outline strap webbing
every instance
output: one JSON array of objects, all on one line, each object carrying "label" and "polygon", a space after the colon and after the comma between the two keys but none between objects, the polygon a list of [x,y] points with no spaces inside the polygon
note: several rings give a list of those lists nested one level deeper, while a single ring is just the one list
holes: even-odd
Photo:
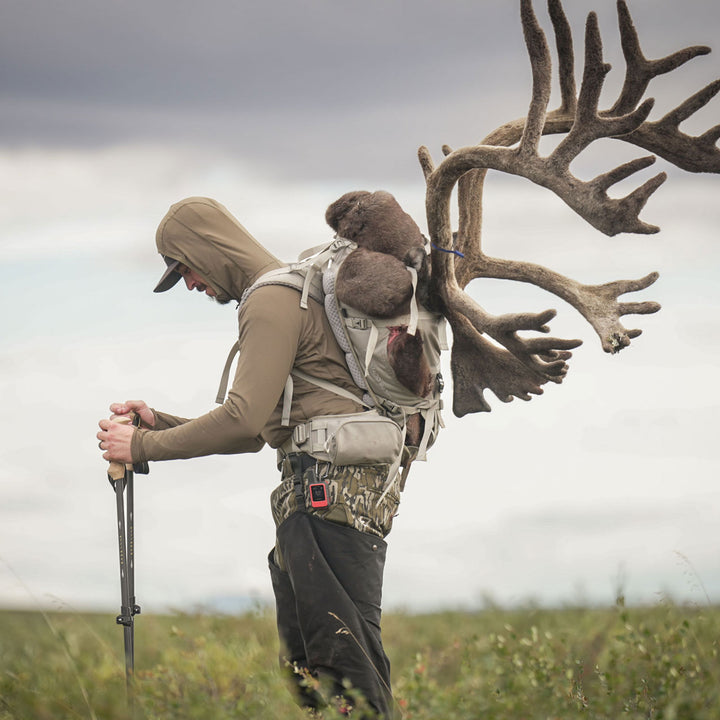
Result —
[{"label": "strap webbing", "polygon": [[223,404],[227,393],[227,389],[229,381],[229,376],[232,363],[235,357],[239,352],[239,341],[236,341],[233,345],[228,355],[225,366],[222,373],[221,380],[216,399],[216,404]]},{"label": "strap webbing", "polygon": [[369,372],[370,365],[376,348],[379,335],[378,328],[372,320],[370,322],[370,331],[368,337],[368,344],[367,344],[364,362],[364,376],[367,377]]},{"label": "strap webbing", "polygon": [[325,243],[309,248],[300,253],[298,257],[298,262],[302,262],[310,258],[324,250],[330,247],[332,244]]},{"label": "strap webbing", "polygon": [[292,375],[289,375],[286,381],[283,397],[283,406],[281,420],[281,425],[285,427],[290,425],[290,416],[294,385]]},{"label": "strap webbing", "polygon": [[300,306],[303,310],[308,308],[308,298],[311,284],[317,269],[315,263],[308,268],[303,284],[300,302]]},{"label": "strap webbing", "polygon": [[448,338],[447,337],[447,321],[443,317],[438,324],[438,334],[439,346],[441,351],[445,351],[449,350]]},{"label": "strap webbing", "polygon": [[291,374],[305,381],[327,390],[347,399],[349,399],[370,409],[370,406],[366,404],[363,400],[344,388],[319,378],[314,377],[293,367]]},{"label": "strap webbing", "polygon": [[429,410],[422,410],[421,413],[424,423],[424,432],[417,453],[417,459],[421,461],[425,461],[427,457],[427,450],[431,434],[434,428],[437,410],[435,409],[431,409]]},{"label": "strap webbing", "polygon": [[[382,502],[389,491],[395,484],[400,475],[399,471],[402,460],[402,450],[400,454],[392,465],[388,468],[388,474],[383,491],[378,501],[378,505]],[[404,445],[407,427],[403,425],[403,435],[404,433],[403,444]]]},{"label": "strap webbing", "polygon": [[407,333],[412,336],[414,336],[417,330],[419,314],[417,299],[416,294],[418,278],[417,277],[417,271],[412,267],[406,267],[411,276],[412,288],[412,295],[410,305],[410,321],[408,325]]}]

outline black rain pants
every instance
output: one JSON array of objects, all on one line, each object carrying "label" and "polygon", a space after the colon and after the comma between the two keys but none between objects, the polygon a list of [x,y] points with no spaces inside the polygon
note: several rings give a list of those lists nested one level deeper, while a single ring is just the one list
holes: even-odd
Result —
[{"label": "black rain pants", "polygon": [[[321,708],[326,702],[292,667],[306,671],[334,696],[352,697],[353,690],[358,691],[370,705],[370,713],[361,717],[392,718],[392,696],[390,688],[390,663],[383,649],[380,630],[382,583],[387,544],[378,537],[320,519],[308,513],[296,512],[281,524],[277,532],[277,544],[284,567],[282,571],[275,561],[274,550],[270,552],[269,563],[276,603],[278,631],[281,645],[280,663],[292,674],[300,705]],[[349,692],[343,687],[343,680],[349,681],[352,688]]]}]

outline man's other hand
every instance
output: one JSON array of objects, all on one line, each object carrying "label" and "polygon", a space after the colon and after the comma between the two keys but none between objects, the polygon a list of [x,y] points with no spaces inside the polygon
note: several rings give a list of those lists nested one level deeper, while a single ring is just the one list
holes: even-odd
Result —
[{"label": "man's other hand", "polygon": [[155,418],[153,412],[144,401],[138,400],[129,400],[122,403],[114,403],[110,405],[110,410],[112,414],[111,420],[121,416],[126,416],[133,412],[139,416],[142,422],[145,427],[153,427],[155,423]]}]

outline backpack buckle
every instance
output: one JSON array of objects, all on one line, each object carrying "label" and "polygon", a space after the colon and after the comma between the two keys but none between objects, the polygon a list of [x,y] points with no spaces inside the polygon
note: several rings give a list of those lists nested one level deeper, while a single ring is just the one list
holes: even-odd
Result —
[{"label": "backpack buckle", "polygon": [[293,434],[293,440],[296,445],[299,446],[303,444],[307,441],[308,437],[307,429],[305,424],[300,424],[294,427]]}]

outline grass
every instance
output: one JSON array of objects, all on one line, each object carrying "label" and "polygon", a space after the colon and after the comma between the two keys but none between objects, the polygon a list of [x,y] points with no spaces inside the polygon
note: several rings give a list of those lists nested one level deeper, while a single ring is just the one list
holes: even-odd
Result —
[{"label": "grass", "polygon": [[[720,607],[687,607],[664,603],[649,608],[627,608],[621,604],[605,609],[578,608],[505,610],[497,608],[471,613],[447,612],[428,615],[388,614],[383,620],[385,645],[393,667],[393,684],[399,716],[411,720],[559,720],[585,718],[596,720],[717,720],[720,716]],[[136,716],[148,720],[300,719],[308,717],[293,704],[277,663],[277,640],[272,612],[254,612],[238,617],[197,615],[141,616],[136,617]],[[0,611],[0,720],[129,719],[126,699],[122,629],[107,615]]]}]

